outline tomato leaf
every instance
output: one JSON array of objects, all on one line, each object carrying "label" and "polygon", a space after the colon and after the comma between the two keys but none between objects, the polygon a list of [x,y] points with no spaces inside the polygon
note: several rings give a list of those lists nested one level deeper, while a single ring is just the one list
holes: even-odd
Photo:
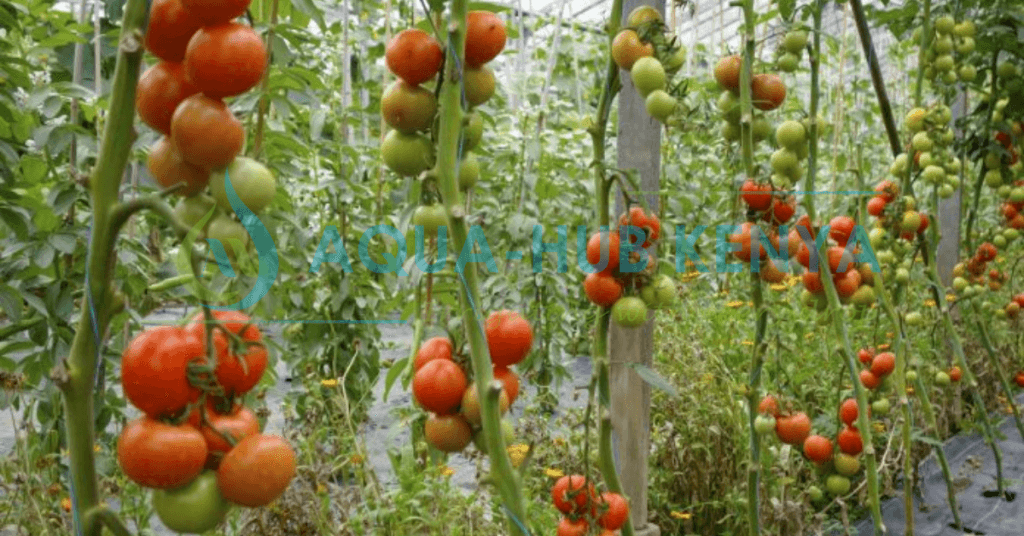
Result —
[{"label": "tomato leaf", "polygon": [[786,21],[791,21],[792,19],[795,8],[796,0],[779,0],[777,5],[780,16]]},{"label": "tomato leaf", "polygon": [[637,363],[629,363],[628,366],[632,368],[643,380],[653,387],[663,391],[673,397],[679,397],[678,391],[664,377],[648,366]]},{"label": "tomato leaf", "polygon": [[323,13],[315,4],[312,0],[292,0],[292,4],[295,9],[313,19],[321,30],[325,32],[327,31],[327,26],[325,22]]}]

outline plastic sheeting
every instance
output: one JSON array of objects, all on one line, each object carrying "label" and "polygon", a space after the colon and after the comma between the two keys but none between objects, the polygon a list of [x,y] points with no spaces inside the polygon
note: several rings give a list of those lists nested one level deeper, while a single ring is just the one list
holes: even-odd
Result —
[{"label": "plastic sheeting", "polygon": [[[966,534],[983,534],[989,536],[1019,536],[1024,534],[1024,443],[1011,416],[1004,420],[999,427],[1003,439],[998,441],[1002,457],[1004,484],[1011,501],[996,496],[996,473],[993,453],[980,434],[958,435],[947,441],[943,447],[947,457],[956,493],[963,529],[953,529],[954,519],[948,504],[946,487],[939,464],[932,454],[920,465],[919,474],[922,497],[915,495],[914,534],[921,536],[960,536]],[[903,535],[905,527],[904,498],[901,491],[898,495],[882,502],[882,515],[889,534]],[[857,523],[856,527],[860,536],[873,536],[873,526],[870,518]],[[1018,397],[1017,402],[1024,403],[1024,397]]]}]

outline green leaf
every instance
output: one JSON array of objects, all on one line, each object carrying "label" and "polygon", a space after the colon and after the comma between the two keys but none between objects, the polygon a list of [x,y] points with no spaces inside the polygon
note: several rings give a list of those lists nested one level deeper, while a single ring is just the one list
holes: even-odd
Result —
[{"label": "green leaf", "polygon": [[22,318],[23,303],[19,294],[16,290],[6,285],[0,284],[0,307],[12,321],[17,322]]},{"label": "green leaf", "polygon": [[677,390],[663,377],[654,370],[648,366],[636,363],[629,363],[628,366],[633,369],[643,380],[653,387],[663,391],[673,397],[679,397]]},{"label": "green leaf", "polygon": [[778,10],[781,17],[786,21],[791,21],[794,13],[796,1],[794,0],[778,0]]},{"label": "green leaf", "polygon": [[327,32],[327,26],[325,22],[323,13],[315,4],[313,0],[292,0],[293,7],[302,13],[308,16],[317,23],[318,27],[323,31]]},{"label": "green leaf", "polygon": [[402,372],[404,372],[409,364],[409,358],[405,357],[396,361],[389,367],[388,372],[385,378],[385,387],[383,395],[383,400],[387,401],[388,394],[391,388]]},{"label": "green leaf", "polygon": [[51,235],[48,237],[47,242],[55,249],[65,254],[70,254],[74,252],[77,244],[77,240],[75,236],[71,234],[60,233]]},{"label": "green leaf", "polygon": [[0,206],[0,219],[20,238],[24,239],[28,233],[28,224],[29,218],[20,207],[16,209],[14,208]]},{"label": "green leaf", "polygon": [[95,97],[95,93],[91,90],[81,85],[70,82],[55,82],[50,87],[59,94],[66,97],[86,100],[90,100]]}]

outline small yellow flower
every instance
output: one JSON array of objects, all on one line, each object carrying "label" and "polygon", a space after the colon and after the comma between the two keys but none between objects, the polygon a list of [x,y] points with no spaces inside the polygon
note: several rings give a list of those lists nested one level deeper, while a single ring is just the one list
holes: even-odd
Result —
[{"label": "small yellow flower", "polygon": [[521,465],[525,458],[525,454],[519,451],[509,450],[509,457],[513,467],[517,468]]},{"label": "small yellow flower", "polygon": [[70,497],[66,497],[61,500],[61,505],[62,509],[66,512],[70,512],[71,510],[72,505]]},{"label": "small yellow flower", "polygon": [[727,307],[732,308],[738,308],[743,306],[745,302],[736,300],[735,301],[731,301],[726,304]]},{"label": "small yellow flower", "polygon": [[888,332],[884,335],[888,338],[894,338],[894,333],[892,332]]},{"label": "small yellow flower", "polygon": [[742,345],[747,346],[753,346],[755,342],[751,341],[745,340],[741,342]]},{"label": "small yellow flower", "polygon": [[100,453],[101,451],[102,450],[100,445],[99,444],[95,444],[94,447],[94,452],[96,453]]},{"label": "small yellow flower", "polygon": [[551,478],[560,478],[564,476],[564,472],[560,470],[552,468],[546,468],[544,471],[545,475]]},{"label": "small yellow flower", "polygon": [[683,520],[688,520],[692,518],[692,514],[687,512],[671,511],[670,516],[676,519]]},{"label": "small yellow flower", "polygon": [[337,379],[324,379],[320,382],[322,386],[327,387],[335,387],[339,384]]},{"label": "small yellow flower", "polygon": [[928,299],[923,302],[925,306],[930,307],[934,307],[936,306],[936,302],[932,299]]},{"label": "small yellow flower", "polygon": [[909,395],[913,395],[915,392],[914,387],[910,386],[907,386],[906,389],[906,393]]},{"label": "small yellow flower", "polygon": [[454,474],[454,469],[451,469],[453,468],[447,466],[443,466],[440,470],[441,475],[444,476],[450,476]]},{"label": "small yellow flower", "polygon": [[784,284],[771,284],[769,288],[776,291],[783,291],[787,289],[788,287]]},{"label": "small yellow flower", "polygon": [[750,307],[753,307],[754,306],[754,302],[752,301],[748,302],[747,301],[747,305]]},{"label": "small yellow flower", "polygon": [[873,422],[873,428],[875,432],[880,434],[885,432],[886,430],[886,425],[883,423],[879,422],[875,422],[874,424]]},{"label": "small yellow flower", "polygon": [[951,294],[947,294],[945,297],[946,301],[949,302],[953,302],[957,299],[955,295]]},{"label": "small yellow flower", "polygon": [[995,260],[995,261],[997,264],[1001,264],[1005,261],[1005,257],[1001,256],[997,256]]},{"label": "small yellow flower", "polygon": [[720,294],[724,296],[729,294],[729,291],[726,289],[724,289],[720,291]]}]

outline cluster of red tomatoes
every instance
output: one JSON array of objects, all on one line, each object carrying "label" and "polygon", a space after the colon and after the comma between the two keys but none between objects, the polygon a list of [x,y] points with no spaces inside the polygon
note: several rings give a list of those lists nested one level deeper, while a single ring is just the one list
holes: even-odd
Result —
[{"label": "cluster of red tomatoes", "polygon": [[876,354],[869,349],[863,349],[858,352],[858,359],[864,364],[869,365],[869,368],[861,371],[859,377],[863,386],[869,390],[873,390],[879,387],[884,379],[895,370],[896,361],[894,353],[888,352],[881,352]]},{"label": "cluster of red tomatoes", "polygon": [[930,224],[929,216],[915,210],[916,205],[912,199],[905,197],[897,200],[900,190],[898,185],[889,180],[884,180],[874,188],[876,194],[867,202],[867,210],[870,215],[878,219],[878,228],[892,230],[894,234],[905,240],[913,240],[916,235],[923,234]]},{"label": "cluster of red tomatoes", "polygon": [[645,107],[649,115],[660,122],[665,123],[677,108],[677,99],[670,94],[668,85],[671,77],[682,65],[685,58],[685,51],[680,47],[674,45],[674,40],[666,37],[663,19],[659,11],[651,6],[643,5],[634,9],[627,18],[626,25],[615,37],[611,45],[612,59],[620,69],[629,71],[634,87],[645,100]]},{"label": "cluster of red tomatoes", "polygon": [[848,245],[850,240],[854,238],[856,226],[855,221],[847,216],[837,216],[830,221],[828,238],[833,244],[826,250],[826,258],[820,260],[817,271],[810,271],[810,250],[806,244],[801,244],[797,255],[798,261],[809,270],[803,274],[803,281],[805,288],[811,295],[806,302],[810,304],[815,304],[823,308],[824,288],[821,277],[821,264],[826,264],[841,303],[852,303],[859,306],[868,306],[875,302],[876,296],[873,288],[874,275],[869,264],[865,263],[857,264]]},{"label": "cluster of red tomatoes", "polygon": [[592,526],[599,527],[601,536],[614,536],[619,534],[618,530],[625,524],[629,513],[628,501],[619,493],[605,492],[598,494],[592,480],[588,480],[584,475],[575,474],[560,477],[553,486],[551,492],[554,505],[564,516],[559,523],[556,536],[585,536],[591,533]]},{"label": "cluster of red tomatoes", "polygon": [[1014,319],[1018,316],[1022,307],[1024,307],[1024,293],[1014,296],[1006,306],[1004,309],[1007,318]]},{"label": "cluster of red tomatoes", "polygon": [[[145,37],[146,48],[160,60],[142,74],[136,87],[136,108],[142,121],[164,135],[149,151],[147,166],[157,183],[166,189],[178,185],[177,193],[186,197],[176,208],[176,216],[183,225],[192,227],[217,204],[226,214],[232,211],[225,185],[225,174],[230,175],[231,184],[242,202],[254,212],[259,212],[274,199],[275,181],[270,171],[258,162],[240,156],[245,140],[244,128],[223,99],[243,94],[262,80],[268,61],[267,52],[262,39],[250,26],[233,21],[247,10],[250,0],[154,0]],[[233,238],[249,239],[240,224],[225,214],[220,214],[205,227],[208,236],[229,241]],[[213,198],[200,194],[209,186]]]},{"label": "cluster of red tomatoes", "polygon": [[[676,288],[672,278],[666,275],[654,275],[655,264],[649,260],[645,268],[636,272],[625,272],[620,269],[622,258],[621,242],[624,237],[635,247],[640,238],[628,232],[639,230],[644,235],[640,248],[648,248],[656,243],[660,235],[660,221],[657,216],[638,206],[633,206],[619,218],[619,226],[608,231],[600,231],[592,235],[587,243],[586,254],[588,262],[596,268],[604,266],[599,271],[587,275],[583,283],[584,291],[590,301],[598,306],[611,309],[612,318],[616,323],[625,327],[637,327],[646,322],[648,308],[656,308],[669,305],[675,298]],[[628,261],[638,262],[642,253],[638,250],[632,250]]]},{"label": "cluster of red tomatoes", "polygon": [[[787,275],[769,259],[761,237],[765,235],[776,252],[780,252],[779,226],[784,225],[791,220],[796,210],[795,198],[777,190],[770,184],[756,182],[749,178],[741,187],[740,199],[748,206],[748,215],[753,218],[763,220],[769,227],[765,229],[750,221],[741,224],[739,232],[730,236],[728,241],[740,247],[733,251],[734,256],[745,263],[751,263],[754,256],[752,246],[755,241],[758,243],[757,258],[759,262],[758,272],[762,280],[773,284],[782,282]],[[788,238],[787,247],[791,257],[796,252],[802,240],[794,227]],[[799,219],[796,225],[809,228],[809,218],[805,215]]]},{"label": "cluster of red tomatoes", "polygon": [[[447,337],[434,337],[424,342],[418,350],[414,360],[414,374],[412,382],[413,397],[419,405],[430,413],[424,428],[425,438],[430,445],[443,452],[460,452],[471,442],[475,441],[478,448],[484,451],[480,394],[475,383],[468,379],[464,368],[454,359],[454,346]],[[499,396],[500,412],[503,416],[518,397],[520,386],[519,376],[510,368],[523,360],[530,351],[533,341],[533,333],[529,322],[516,312],[502,310],[491,313],[485,322],[485,331],[495,379],[503,383],[503,389]],[[502,427],[506,442],[512,441],[511,424],[503,420]]]},{"label": "cluster of red tomatoes", "polygon": [[[740,85],[740,77],[743,61],[741,55],[732,55],[721,59],[714,68],[714,76],[719,86],[723,91],[717,103],[725,121],[722,127],[723,136],[728,142],[740,139],[740,125],[741,106],[739,97]],[[771,73],[754,74],[751,81],[752,105],[759,110],[768,111],[778,108],[785,99],[787,92],[785,84],[778,75]],[[771,135],[771,125],[763,115],[756,113],[752,120],[752,133],[755,142],[766,139]]]},{"label": "cluster of red tomatoes", "polygon": [[[198,315],[186,326],[163,326],[147,329],[135,337],[122,355],[121,374],[124,396],[145,415],[125,425],[117,444],[117,459],[126,476],[143,487],[153,488],[154,507],[166,527],[179,532],[206,532],[221,522],[231,504],[257,508],[270,503],[284,492],[295,474],[295,451],[279,436],[261,434],[257,417],[237,400],[259,383],[268,362],[260,330],[241,312],[215,312],[216,326],[209,331],[202,315]],[[212,341],[215,366],[208,362],[207,338]]]},{"label": "cluster of red tomatoes", "polygon": [[[385,55],[386,67],[400,79],[387,88],[381,100],[381,115],[392,130],[385,137],[381,145],[382,160],[391,170],[403,176],[416,176],[434,166],[435,159],[434,148],[430,138],[423,133],[433,129],[437,111],[436,93],[440,86],[424,87],[420,84],[436,81],[445,57],[441,44],[430,34],[420,29],[410,28],[397,33],[387,44]],[[494,95],[496,84],[494,73],[486,65],[504,49],[507,37],[504,23],[496,14],[486,11],[472,11],[468,14],[465,47],[465,65],[460,66],[464,101],[469,109],[485,103]],[[480,169],[475,157],[470,151],[479,144],[483,131],[483,121],[479,114],[469,113],[466,118],[461,145],[459,175],[460,187],[465,190],[473,187],[479,178]]]},{"label": "cluster of red tomatoes", "polygon": [[[851,488],[850,478],[860,470],[860,463],[857,457],[863,449],[863,439],[854,424],[858,416],[858,407],[855,400],[847,399],[840,405],[840,420],[845,424],[836,437],[835,444],[827,437],[820,435],[811,435],[812,423],[805,412],[783,412],[776,397],[772,395],[766,395],[759,404],[758,410],[759,414],[755,421],[755,431],[763,436],[773,432],[781,442],[801,448],[806,458],[821,467],[831,461],[835,473],[829,475],[826,480],[826,487],[833,496],[845,495]],[[814,500],[820,499],[820,490],[814,488],[810,491]],[[835,453],[835,445],[838,445],[839,453]]]},{"label": "cluster of red tomatoes", "polygon": [[[992,242],[984,242],[978,246],[974,255],[966,261],[957,264],[953,270],[954,279],[952,283],[953,289],[965,297],[983,293],[986,289],[985,278],[987,271],[989,276],[988,289],[997,290],[1001,287],[1003,276],[997,269],[988,270],[989,263],[995,260],[999,250]],[[1007,314],[1013,314],[1013,311],[1007,310]]]}]

